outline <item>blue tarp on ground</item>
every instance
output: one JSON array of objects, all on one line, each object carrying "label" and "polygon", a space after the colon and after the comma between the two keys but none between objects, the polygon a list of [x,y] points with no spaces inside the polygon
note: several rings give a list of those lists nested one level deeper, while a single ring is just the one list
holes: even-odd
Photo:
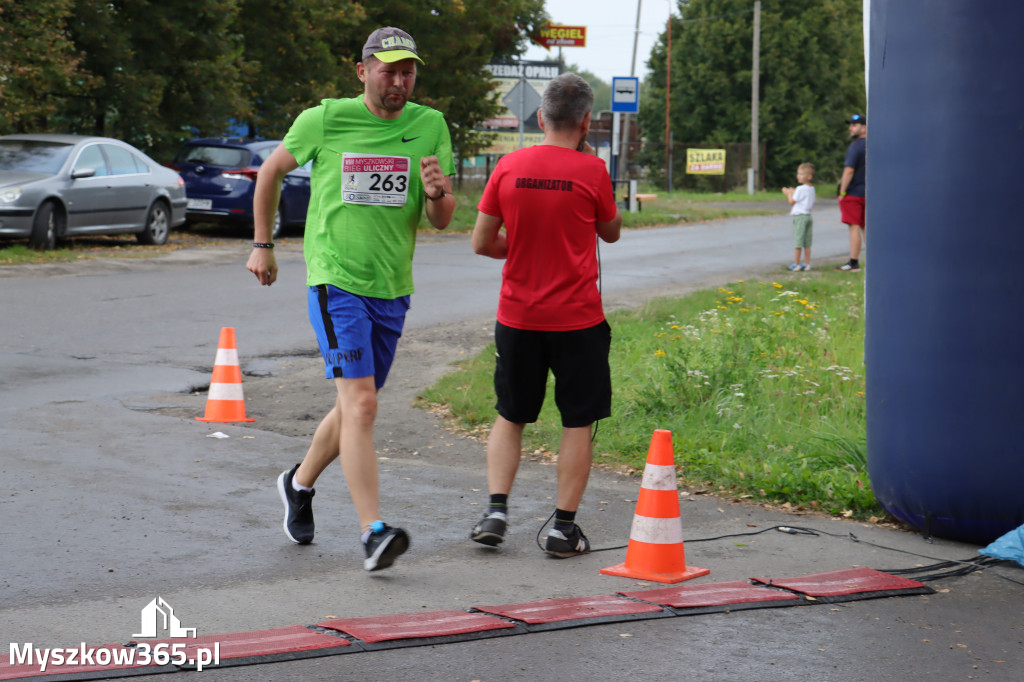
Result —
[{"label": "blue tarp on ground", "polygon": [[980,553],[994,558],[1014,561],[1024,567],[1024,525],[1023,525],[1007,533],[997,539],[980,551]]}]

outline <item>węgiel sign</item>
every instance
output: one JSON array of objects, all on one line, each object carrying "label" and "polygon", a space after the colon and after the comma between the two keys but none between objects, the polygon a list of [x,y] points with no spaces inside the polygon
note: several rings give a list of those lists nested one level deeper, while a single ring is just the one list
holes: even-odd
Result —
[{"label": "w\u0119giel sign", "polygon": [[555,25],[550,23],[538,28],[537,34],[530,38],[533,42],[547,49],[554,47],[586,47],[586,26],[573,26]]}]

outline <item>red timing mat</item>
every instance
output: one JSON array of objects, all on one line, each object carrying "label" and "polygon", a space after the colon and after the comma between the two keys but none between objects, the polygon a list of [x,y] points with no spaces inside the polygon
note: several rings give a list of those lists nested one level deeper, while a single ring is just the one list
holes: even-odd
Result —
[{"label": "red timing mat", "polygon": [[532,624],[538,624],[572,620],[599,618],[611,616],[658,613],[664,611],[660,607],[609,595],[562,599],[551,599],[501,606],[477,606],[472,608],[488,613],[492,613]]},{"label": "red timing mat", "polygon": [[846,600],[850,598],[863,598],[917,594],[930,594],[934,591],[922,583],[864,567],[859,567],[790,578],[750,578],[760,583],[793,591],[821,600]]},{"label": "red timing mat", "polygon": [[376,643],[390,640],[458,635],[507,628],[515,628],[513,624],[486,615],[450,610],[421,612],[384,616],[334,619],[318,623],[318,626],[344,632],[367,643]]},{"label": "red timing mat", "polygon": [[730,581],[730,582],[690,585],[639,591],[623,592],[618,593],[625,596],[676,608],[723,606],[742,603],[783,601],[784,602],[803,602],[801,598],[788,592],[754,585],[746,581]]},{"label": "red timing mat", "polygon": [[[54,666],[51,652],[45,653],[51,664],[42,672],[38,660],[11,666],[11,655],[0,655],[0,681],[31,678],[67,681],[173,672],[197,667],[199,649],[216,650],[221,666],[244,665],[409,646],[444,643],[606,623],[746,609],[791,606],[917,594],[931,594],[935,590],[920,582],[862,567],[788,578],[751,578],[756,584],[740,581],[679,586],[588,597],[543,600],[500,606],[473,607],[475,611],[442,610],[371,617],[331,619],[309,627],[297,625],[282,628],[186,638],[141,641],[152,648],[160,644],[184,644],[185,664],[175,659],[168,665],[125,664],[127,648],[120,644],[80,645],[89,651],[105,650],[103,664]],[[166,646],[164,650],[176,659],[181,654]],[[349,636],[329,634],[314,628],[326,629]]]}]

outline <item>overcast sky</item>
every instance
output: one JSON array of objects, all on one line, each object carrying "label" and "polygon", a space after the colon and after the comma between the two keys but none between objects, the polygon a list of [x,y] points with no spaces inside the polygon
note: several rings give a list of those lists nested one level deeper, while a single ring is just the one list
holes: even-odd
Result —
[{"label": "overcast sky", "polygon": [[[647,72],[646,62],[658,37],[665,29],[670,7],[674,8],[675,3],[668,0],[546,0],[545,6],[555,25],[586,26],[587,47],[562,47],[565,61],[590,71],[609,84],[613,77],[631,76],[634,36],[638,37],[635,73],[642,81]],[[523,58],[531,60],[557,59],[559,49],[554,47],[549,51],[533,43]],[[640,27],[637,36],[636,26],[638,5],[640,9]]]}]

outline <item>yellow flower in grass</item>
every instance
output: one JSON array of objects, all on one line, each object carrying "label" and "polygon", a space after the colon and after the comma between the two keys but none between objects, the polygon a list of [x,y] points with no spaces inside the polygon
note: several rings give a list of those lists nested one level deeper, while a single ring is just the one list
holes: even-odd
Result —
[{"label": "yellow flower in grass", "polygon": [[657,349],[654,353],[655,357],[665,357],[666,355],[665,351],[661,350],[662,349]]},{"label": "yellow flower in grass", "polygon": [[783,285],[777,282],[772,282],[772,286],[778,289],[782,289],[783,287]]}]

